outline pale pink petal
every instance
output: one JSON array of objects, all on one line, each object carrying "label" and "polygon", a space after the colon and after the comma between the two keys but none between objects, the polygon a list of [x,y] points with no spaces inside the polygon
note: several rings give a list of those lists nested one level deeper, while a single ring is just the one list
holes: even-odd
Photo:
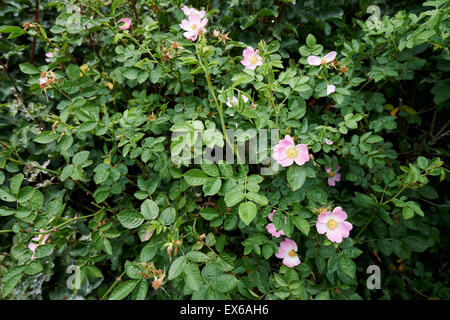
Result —
[{"label": "pale pink petal", "polygon": [[278,258],[280,258],[282,259],[288,254],[290,250],[292,250],[284,241],[280,243],[280,247],[279,245],[278,252],[274,255]]},{"label": "pale pink petal", "polygon": [[324,59],[324,60],[328,63],[334,60],[337,54],[335,51],[331,51],[333,52],[330,52],[322,58]]},{"label": "pale pink petal", "polygon": [[276,211],[277,210],[274,210],[269,214],[268,219],[271,221],[273,221],[273,216]]},{"label": "pale pink petal", "polygon": [[245,60],[246,59],[250,58],[250,56],[254,54],[254,49],[252,47],[248,46],[243,52],[243,56]]},{"label": "pale pink petal", "polygon": [[328,85],[327,88],[327,95],[331,95],[330,94],[335,92],[336,88],[334,85]]},{"label": "pale pink petal", "polygon": [[333,210],[332,215],[333,216],[338,219],[335,220],[342,221],[346,220],[347,216],[346,212],[339,206]]},{"label": "pale pink petal", "polygon": [[341,168],[338,164],[336,167],[336,172],[338,172]]},{"label": "pale pink petal", "polygon": [[300,264],[301,262],[298,256],[290,257],[292,256],[286,255],[283,260],[283,264],[287,266],[288,267],[294,267]]},{"label": "pale pink petal", "polygon": [[313,55],[309,55],[311,56],[308,56],[307,61],[309,65],[317,66],[321,64],[321,59],[318,57]]},{"label": "pale pink petal", "polygon": [[336,182],[339,182],[341,178],[341,174],[339,173],[335,173],[334,177],[333,177]]},{"label": "pale pink petal", "polygon": [[323,234],[329,230],[326,223],[323,223],[319,221],[316,222],[316,227],[317,231],[319,234]]},{"label": "pale pink petal", "polygon": [[331,217],[331,212],[329,211],[327,211],[323,213],[318,216],[318,222],[325,223],[323,224],[327,224],[328,221]]},{"label": "pale pink petal", "polygon": [[334,177],[329,177],[327,181],[329,186],[333,186],[334,188],[335,184],[335,180]]},{"label": "pale pink petal", "polygon": [[269,233],[276,238],[278,238],[283,235],[284,235],[284,232],[282,230],[278,231],[273,223],[270,223],[266,225],[266,228]]},{"label": "pale pink petal", "polygon": [[293,164],[294,161],[292,159],[288,158],[282,160],[278,160],[278,163],[283,167],[287,167]]},{"label": "pale pink petal", "polygon": [[333,143],[331,140],[327,139],[325,139],[325,143],[328,145],[332,145]]},{"label": "pale pink petal", "polygon": [[327,233],[327,237],[330,241],[338,243],[341,243],[342,241],[342,236],[340,231],[338,227],[337,228],[333,230],[329,230]]},{"label": "pale pink petal", "polygon": [[287,135],[285,135],[284,139],[280,140],[279,143],[280,144],[287,146],[293,146],[294,144],[293,138],[291,136]]},{"label": "pale pink petal", "polygon": [[295,157],[295,161],[298,165],[302,165],[308,161],[309,161],[309,154],[307,149],[307,145],[303,144],[297,144],[296,147],[298,153],[296,159]]},{"label": "pale pink petal", "polygon": [[331,168],[327,168],[326,166],[325,170],[328,174],[329,173],[331,172]]}]

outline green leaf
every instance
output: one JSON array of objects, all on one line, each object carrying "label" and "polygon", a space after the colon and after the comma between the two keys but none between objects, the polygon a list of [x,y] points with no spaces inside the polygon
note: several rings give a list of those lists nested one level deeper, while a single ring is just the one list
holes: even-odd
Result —
[{"label": "green leaf", "polygon": [[147,219],[153,220],[156,219],[159,213],[159,208],[156,203],[149,199],[147,199],[141,204],[141,208],[140,206],[142,216],[143,216]]},{"label": "green leaf", "polygon": [[218,276],[213,283],[213,285],[214,289],[220,292],[228,292],[234,289],[238,283],[238,279],[234,276],[230,274],[224,274]]},{"label": "green leaf", "polygon": [[11,180],[10,183],[10,188],[11,192],[15,195],[18,195],[20,188],[21,185],[24,178],[24,175],[20,173],[20,174],[15,175]]},{"label": "green leaf", "polygon": [[33,141],[39,143],[43,144],[47,144],[57,139],[60,136],[57,134],[55,134],[51,131],[44,131],[34,138]]},{"label": "green leaf", "polygon": [[121,300],[128,296],[131,292],[136,286],[139,282],[141,280],[128,280],[121,283],[112,291],[112,292],[109,297],[109,300]]},{"label": "green leaf", "polygon": [[225,195],[225,203],[228,207],[232,207],[243,200],[245,197],[244,191],[244,187],[239,185],[234,187],[228,191]]},{"label": "green leaf", "polygon": [[184,270],[187,264],[186,262],[186,258],[183,256],[179,256],[178,258],[174,260],[170,267],[168,275],[168,279],[171,280],[172,280],[179,276]]},{"label": "green leaf", "polygon": [[165,225],[169,225],[173,223],[175,221],[176,215],[176,210],[172,207],[168,207],[162,211],[160,217],[162,221],[163,221]]},{"label": "green leaf", "polygon": [[35,256],[38,258],[42,258],[48,256],[52,254],[54,249],[53,245],[49,244],[44,244],[46,245],[40,245],[36,248],[35,252]]},{"label": "green leaf", "polygon": [[193,264],[188,264],[184,269],[186,286],[195,292],[196,291],[200,290],[202,283],[201,275],[197,265]]},{"label": "green leaf", "polygon": [[316,39],[312,34],[308,34],[306,38],[306,45],[310,48],[314,48],[316,44]]},{"label": "green leaf", "polygon": [[249,192],[246,194],[246,198],[260,205],[264,206],[268,205],[268,201],[266,197],[266,196],[258,194],[259,193],[253,192]]},{"label": "green leaf", "polygon": [[204,184],[203,187],[203,191],[206,196],[209,195],[214,195],[218,193],[221,187],[222,183],[221,179],[219,178],[208,178]]},{"label": "green leaf", "polygon": [[287,179],[292,190],[295,191],[301,188],[303,185],[305,181],[306,177],[306,169],[301,166],[293,165],[288,168],[287,173]]},{"label": "green leaf", "polygon": [[77,165],[81,165],[85,163],[88,159],[90,152],[88,151],[80,151],[73,156],[72,160],[73,164]]},{"label": "green leaf", "polygon": [[247,201],[248,202],[244,202],[239,205],[239,216],[242,221],[248,226],[254,219],[256,216],[257,212],[257,208],[255,204],[253,202]]},{"label": "green leaf", "polygon": [[146,262],[152,260],[152,259],[156,254],[158,250],[158,245],[157,245],[153,243],[147,243],[149,244],[145,245],[141,251],[140,256],[140,260]]},{"label": "green leaf", "polygon": [[310,230],[310,226],[308,221],[305,219],[299,216],[295,216],[294,218],[293,216],[293,222],[296,227],[305,235],[308,236]]},{"label": "green leaf", "polygon": [[23,64],[19,64],[19,67],[22,72],[26,74],[39,74],[40,72],[38,68],[28,63],[21,63]]},{"label": "green leaf", "polygon": [[10,194],[4,190],[2,189],[0,189],[0,199],[7,202],[15,202],[16,200],[17,199]]},{"label": "green leaf", "polygon": [[145,300],[148,290],[148,283],[146,279],[141,279],[136,287],[133,291],[131,297],[132,300]]},{"label": "green leaf", "polygon": [[71,80],[75,80],[79,78],[80,78],[80,69],[77,65],[71,64],[67,66],[65,70],[66,72],[66,73]]},{"label": "green leaf", "polygon": [[194,186],[198,186],[202,185],[207,181],[208,177],[209,176],[202,171],[203,170],[197,169],[191,169],[184,174],[184,178],[189,185]]},{"label": "green leaf", "polygon": [[132,209],[125,209],[117,215],[117,217],[122,226],[126,228],[131,229],[139,227],[143,222],[144,221],[144,217],[137,211]]},{"label": "green leaf", "polygon": [[356,265],[353,260],[341,256],[339,260],[339,264],[342,271],[349,277],[354,279],[356,270]]},{"label": "green leaf", "polygon": [[190,261],[201,263],[203,263],[209,260],[209,257],[205,254],[201,252],[197,251],[191,251],[186,254],[186,258]]}]

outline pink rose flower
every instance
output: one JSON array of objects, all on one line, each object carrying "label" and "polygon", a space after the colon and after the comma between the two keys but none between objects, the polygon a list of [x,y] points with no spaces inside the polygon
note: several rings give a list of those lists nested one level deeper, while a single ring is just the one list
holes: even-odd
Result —
[{"label": "pink rose flower", "polygon": [[278,258],[283,259],[283,264],[287,266],[288,267],[294,267],[300,264],[301,262],[296,252],[298,251],[297,245],[294,241],[287,238],[285,238],[280,244],[278,251],[275,255]]},{"label": "pink rose flower", "polygon": [[182,9],[185,15],[189,16],[193,15],[197,15],[201,17],[199,18],[203,18],[206,14],[206,12],[204,10],[200,11],[194,8],[190,8],[185,5],[180,9]]},{"label": "pink rose flower", "polygon": [[330,95],[330,94],[335,92],[336,88],[334,85],[328,85],[327,88],[327,96]]},{"label": "pink rose flower", "polygon": [[[230,98],[228,98],[226,104],[228,107],[232,107],[237,106],[239,101],[237,97],[233,96],[233,97],[230,101]],[[242,99],[243,99],[244,103],[248,102],[248,98],[245,95],[241,95]]]},{"label": "pink rose flower", "polygon": [[286,167],[292,165],[294,161],[299,165],[303,165],[305,163],[309,160],[309,155],[308,150],[306,144],[299,144],[295,145],[293,139],[287,134],[284,139],[280,140],[274,148],[273,157],[282,167]]},{"label": "pink rose flower", "polygon": [[[275,223],[270,223],[266,225],[266,228],[269,233],[276,238],[278,238],[283,235],[285,235],[285,234],[282,230],[278,231],[276,229],[274,224]],[[268,218],[271,222],[273,221],[273,216],[276,211],[277,210],[273,210],[269,215]],[[287,217],[285,217],[285,221],[287,221]]]},{"label": "pink rose flower", "polygon": [[337,172],[339,171],[341,167],[339,165],[337,166],[336,167],[336,171],[333,172],[331,168],[325,168],[325,169],[328,174],[328,185],[331,186],[335,186],[335,183],[340,181],[341,177],[341,174]]},{"label": "pink rose flower", "polygon": [[322,58],[312,55],[308,56],[307,59],[308,64],[314,66],[324,65],[334,60],[337,54],[335,51],[333,51],[329,53]]},{"label": "pink rose flower", "polygon": [[341,207],[336,207],[332,212],[328,211],[323,213],[318,216],[318,219],[316,224],[316,228],[319,234],[323,234],[326,233],[328,239],[333,242],[341,243],[343,238],[347,238],[351,229],[353,228],[352,224],[346,221],[347,215],[345,211],[343,211]]},{"label": "pink rose flower", "polygon": [[325,139],[325,143],[328,145],[332,145],[333,143],[334,142],[328,139]]},{"label": "pink rose flower", "polygon": [[[50,233],[46,233],[48,234],[43,235],[45,234],[37,235],[36,237],[32,238],[29,244],[28,243],[28,247],[33,253],[33,254],[31,258],[33,261],[36,257],[35,256],[35,251],[38,246],[45,244],[50,235]],[[43,231],[42,229],[41,232]]]},{"label": "pink rose flower", "polygon": [[189,15],[187,20],[185,19],[181,21],[180,26],[180,27],[187,32],[182,33],[186,38],[192,41],[195,41],[199,35],[206,31],[205,27],[208,22],[208,19],[202,19],[200,15],[195,14],[193,15]]},{"label": "pink rose flower", "polygon": [[214,37],[218,37],[220,34],[220,32],[216,30],[214,30],[213,33]]},{"label": "pink rose flower", "polygon": [[240,63],[245,66],[245,68],[252,70],[255,70],[257,67],[262,65],[262,59],[260,55],[259,54],[259,50],[255,51],[252,47],[248,46],[243,52],[243,59]]},{"label": "pink rose flower", "polygon": [[131,19],[129,18],[123,18],[119,20],[116,24],[118,24],[122,22],[124,23],[120,26],[119,27],[120,30],[126,30],[130,28],[131,26]]}]

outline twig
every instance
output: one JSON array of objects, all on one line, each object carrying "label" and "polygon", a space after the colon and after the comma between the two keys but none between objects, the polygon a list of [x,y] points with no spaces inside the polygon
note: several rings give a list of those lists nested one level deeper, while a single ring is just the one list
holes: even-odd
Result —
[{"label": "twig", "polygon": [[[36,23],[40,23],[39,22],[40,17],[39,19],[40,14],[39,9],[39,0],[35,0],[35,15],[34,20]],[[32,47],[32,51],[30,61],[31,64],[34,64],[34,60],[36,44],[36,36],[34,36],[33,39]]]}]

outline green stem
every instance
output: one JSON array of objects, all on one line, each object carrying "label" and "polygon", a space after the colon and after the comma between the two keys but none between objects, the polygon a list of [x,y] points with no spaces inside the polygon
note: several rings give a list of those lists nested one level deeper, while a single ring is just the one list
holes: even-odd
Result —
[{"label": "green stem", "polygon": [[102,300],[104,300],[107,295],[108,297],[108,295],[122,279],[122,278],[125,274],[125,270],[116,280],[113,284],[103,296],[101,299]]}]

